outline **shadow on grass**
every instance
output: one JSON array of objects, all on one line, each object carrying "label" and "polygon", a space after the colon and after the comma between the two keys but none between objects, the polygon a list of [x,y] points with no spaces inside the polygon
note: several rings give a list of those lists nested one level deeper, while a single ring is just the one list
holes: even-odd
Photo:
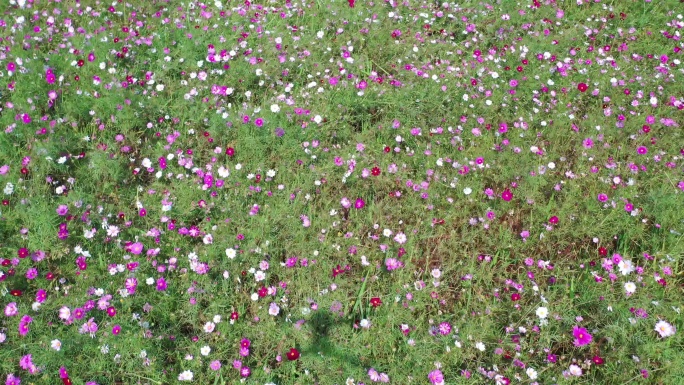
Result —
[{"label": "shadow on grass", "polygon": [[313,335],[313,341],[308,349],[303,350],[303,355],[314,356],[318,356],[320,352],[324,358],[331,359],[345,366],[355,366],[361,368],[363,365],[358,357],[349,354],[337,348],[335,342],[330,339],[330,331],[333,326],[345,323],[345,318],[334,317],[331,313],[326,310],[320,310],[315,312],[307,324]]}]

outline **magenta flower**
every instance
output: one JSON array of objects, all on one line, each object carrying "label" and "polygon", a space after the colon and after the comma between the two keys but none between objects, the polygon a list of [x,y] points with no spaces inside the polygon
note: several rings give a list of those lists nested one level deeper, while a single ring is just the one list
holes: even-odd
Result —
[{"label": "magenta flower", "polygon": [[21,336],[25,336],[29,331],[29,325],[32,321],[33,320],[30,316],[26,315],[24,315],[21,319],[18,328],[18,330]]},{"label": "magenta flower", "polygon": [[251,345],[251,341],[249,339],[245,338],[243,338],[240,343],[240,346],[243,348],[249,348]]},{"label": "magenta flower", "polygon": [[577,326],[576,325],[573,329],[573,335],[575,339],[574,344],[578,347],[584,346],[590,344],[592,340],[592,337],[585,328],[581,328]]},{"label": "magenta flower", "polygon": [[25,370],[29,370],[33,365],[34,367],[32,360],[32,356],[31,354],[27,354],[20,359],[19,364],[21,368]]},{"label": "magenta flower", "polygon": [[159,291],[165,291],[167,288],[167,284],[166,280],[162,277],[159,277],[156,283],[156,290]]},{"label": "magenta flower", "polygon": [[505,201],[510,201],[513,197],[513,196],[512,192],[508,189],[507,189],[502,193],[501,198]]},{"label": "magenta flower", "polygon": [[365,207],[365,202],[362,198],[358,198],[355,202],[354,207],[357,209],[361,209]]},{"label": "magenta flower", "polygon": [[8,374],[7,377],[5,385],[20,385],[21,383],[21,379],[13,374]]},{"label": "magenta flower", "polygon": [[637,153],[640,155],[644,155],[648,153],[648,149],[645,146],[641,146],[637,148]]},{"label": "magenta flower", "polygon": [[245,378],[250,376],[251,375],[251,371],[249,367],[248,367],[245,366],[240,369],[240,375]]},{"label": "magenta flower", "polygon": [[599,194],[598,194],[597,198],[599,202],[606,202],[608,200],[608,196],[606,194],[602,193],[601,193]]},{"label": "magenta flower", "polygon": [[452,328],[450,324],[447,322],[443,322],[439,324],[438,329],[441,335],[447,335],[451,332]]}]

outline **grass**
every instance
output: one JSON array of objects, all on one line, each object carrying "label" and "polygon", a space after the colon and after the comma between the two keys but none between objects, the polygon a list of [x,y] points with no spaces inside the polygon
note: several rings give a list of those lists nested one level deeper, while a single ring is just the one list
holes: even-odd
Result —
[{"label": "grass", "polygon": [[[682,19],[678,1],[523,3],[356,2],[332,1],[189,3],[11,2],[0,16],[4,50],[0,51],[0,187],[4,188],[0,213],[0,287],[4,312],[0,322],[0,375],[10,384],[70,383],[77,384],[171,384],[190,378],[198,384],[356,384],[389,381],[393,383],[678,384],[684,362],[681,317],[684,205],[682,110]],[[583,327],[592,337],[590,344],[574,344],[573,327]],[[301,356],[288,360],[292,348]]]}]

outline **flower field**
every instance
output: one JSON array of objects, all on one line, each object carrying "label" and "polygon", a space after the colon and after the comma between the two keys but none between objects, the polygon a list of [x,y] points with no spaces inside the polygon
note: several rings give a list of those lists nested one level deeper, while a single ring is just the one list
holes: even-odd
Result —
[{"label": "flower field", "polygon": [[683,373],[684,234],[684,6],[680,0],[542,0],[522,1],[334,0],[190,1],[6,0],[0,7],[0,252],[0,378],[6,385],[235,384],[285,385],[456,384],[680,384]]}]

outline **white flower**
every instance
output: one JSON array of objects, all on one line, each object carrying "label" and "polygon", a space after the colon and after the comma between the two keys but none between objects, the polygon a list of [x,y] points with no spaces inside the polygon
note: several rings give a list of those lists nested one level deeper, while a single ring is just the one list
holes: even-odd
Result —
[{"label": "white flower", "polygon": [[539,307],[536,311],[536,315],[541,319],[545,319],[548,315],[548,309],[545,307]]},{"label": "white flower", "polygon": [[51,341],[51,348],[55,350],[56,351],[60,351],[61,347],[62,344],[60,340],[56,339]]},{"label": "white flower", "polygon": [[200,349],[200,353],[204,356],[208,356],[211,351],[211,348],[208,346],[204,346]]},{"label": "white flower", "polygon": [[469,187],[467,187],[463,189],[463,193],[466,195],[470,195],[472,193],[472,189]]},{"label": "white flower", "polygon": [[322,121],[322,117],[320,115],[316,115],[314,118],[314,122],[318,124],[320,124]]},{"label": "white flower", "polygon": [[236,250],[232,248],[227,248],[225,252],[227,257],[231,259],[234,259],[236,256]]},{"label": "white flower", "polygon": [[218,170],[218,174],[221,178],[225,178],[229,176],[230,175],[230,171],[223,166],[221,166]]},{"label": "white flower", "polygon": [[146,280],[146,284],[149,285],[153,285],[155,283],[155,279],[152,277],[148,277]]},{"label": "white flower", "polygon": [[534,369],[530,367],[526,369],[526,373],[531,380],[535,380],[537,377],[537,371]]},{"label": "white flower", "polygon": [[484,343],[480,342],[477,342],[475,345],[476,349],[477,349],[483,352],[485,351],[485,347]]},{"label": "white flower", "polygon": [[570,374],[576,376],[581,376],[582,374],[582,370],[579,366],[572,364],[574,365],[570,365],[569,370]]},{"label": "white flower", "polygon": [[272,169],[269,169],[266,174],[267,177],[272,178],[276,175],[276,171]]},{"label": "white flower", "polygon": [[667,322],[663,320],[660,320],[655,326],[654,330],[658,332],[662,338],[663,338],[674,335],[676,330],[674,326]]},{"label": "white flower", "polygon": [[634,293],[636,290],[636,285],[632,282],[628,282],[624,284],[625,291],[630,294]]},{"label": "white flower", "polygon": [[627,275],[634,271],[635,269],[632,262],[630,260],[622,259],[618,264],[618,268],[619,268],[622,275]]},{"label": "white flower", "polygon": [[280,107],[276,104],[272,104],[270,108],[273,113],[276,113],[280,111]]},{"label": "white flower", "polygon": [[253,293],[250,298],[251,298],[252,301],[256,301],[260,298],[259,297],[257,293]]},{"label": "white flower", "polygon": [[383,235],[386,237],[390,237],[392,235],[392,231],[389,229],[384,229],[383,231]]},{"label": "white flower", "polygon": [[371,325],[371,322],[367,319],[362,319],[359,324],[359,326],[365,329],[369,329]]},{"label": "white flower", "polygon": [[439,279],[441,276],[441,271],[438,269],[434,269],[431,271],[431,275],[436,279]]},{"label": "white flower", "polygon": [[206,333],[210,333],[214,331],[215,327],[215,324],[212,322],[207,322],[204,326],[203,328]]},{"label": "white flower", "polygon": [[185,371],[179,374],[178,379],[180,381],[192,381],[193,377],[193,372],[188,370]]},{"label": "white flower", "polygon": [[5,187],[4,189],[4,193],[7,195],[11,195],[12,194],[14,190],[14,186],[13,184],[8,182]]},{"label": "white flower", "polygon": [[222,318],[220,315],[215,315],[213,318],[213,322],[216,323],[220,323]]},{"label": "white flower", "polygon": [[259,282],[265,279],[266,275],[263,271],[259,270],[255,272],[255,281],[258,282]]}]

